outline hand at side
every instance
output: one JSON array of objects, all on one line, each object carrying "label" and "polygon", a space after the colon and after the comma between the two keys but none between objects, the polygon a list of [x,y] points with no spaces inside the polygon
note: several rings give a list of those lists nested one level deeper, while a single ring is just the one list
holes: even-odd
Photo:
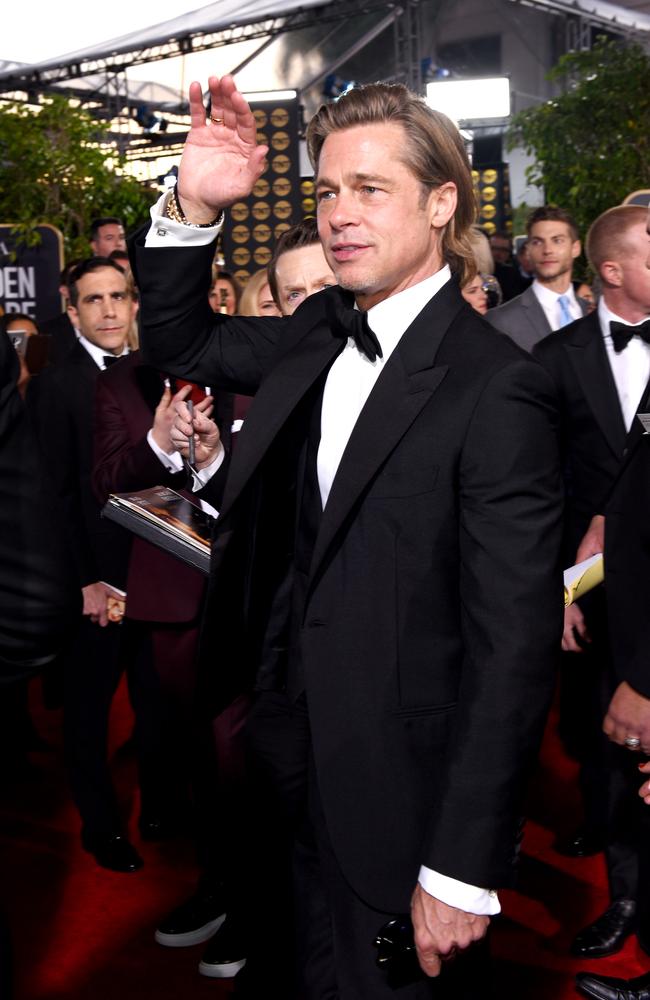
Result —
[{"label": "hand at side", "polygon": [[465,948],[484,937],[490,922],[489,917],[469,913],[448,905],[429,894],[418,884],[413,894],[411,902],[411,915],[414,931],[414,938],[420,966],[427,976],[434,977],[440,974],[442,959],[451,957],[457,950]]}]

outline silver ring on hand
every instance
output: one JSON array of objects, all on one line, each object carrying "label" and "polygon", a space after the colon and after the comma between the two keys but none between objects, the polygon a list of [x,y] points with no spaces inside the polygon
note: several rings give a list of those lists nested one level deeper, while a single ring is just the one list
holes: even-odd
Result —
[{"label": "silver ring on hand", "polygon": [[641,745],[641,741],[639,737],[625,737],[624,743],[627,748],[631,750],[638,750]]}]

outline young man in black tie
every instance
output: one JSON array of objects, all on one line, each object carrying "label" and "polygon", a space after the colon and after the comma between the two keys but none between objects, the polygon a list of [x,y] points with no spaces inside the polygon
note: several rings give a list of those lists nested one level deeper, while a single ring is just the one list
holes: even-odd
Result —
[{"label": "young man in black tie", "polygon": [[[645,206],[617,206],[606,211],[591,225],[586,242],[587,255],[603,289],[597,310],[544,340],[532,351],[554,378],[560,398],[567,497],[565,539],[565,564],[574,563],[578,546],[593,516],[600,513],[625,456],[643,427],[634,419],[638,409],[647,409],[650,352],[648,322],[650,315],[650,277]],[[568,722],[580,735],[575,744],[584,757],[582,778],[590,826],[603,830],[609,874],[611,903],[605,913],[576,936],[572,952],[586,958],[604,957],[619,950],[635,926],[638,870],[635,842],[636,822],[629,812],[634,809],[634,773],[625,754],[608,745],[599,728],[616,684],[611,655],[616,661],[616,636],[607,636],[606,591],[600,589],[566,610],[563,649],[583,658],[584,670],[577,660],[567,671],[576,679],[576,702]]]},{"label": "young man in black tie", "polygon": [[[266,148],[256,146],[255,120],[231,77],[209,80],[212,112],[207,121],[199,84],[190,87],[192,122],[180,169],[178,190],[153,213],[153,226],[135,245],[138,286],[143,296],[144,348],[153,364],[239,392],[257,392],[232,460],[218,523],[204,642],[220,652],[215,694],[224,703],[244,686],[256,688],[250,737],[296,825],[295,871],[298,956],[295,989],[286,994],[306,998],[429,997],[443,957],[481,938],[499,905],[494,888],[511,882],[524,781],[541,736],[561,627],[559,556],[561,494],[553,393],[546,373],[488,327],[463,300],[458,287],[470,258],[474,204],[469,166],[457,128],[400,86],[375,85],[355,90],[318,113],[309,125],[308,142],[316,173],[319,233],[338,285],[310,297],[291,318],[265,319],[211,316],[204,303],[220,210],[249,192],[265,165]],[[372,942],[381,924],[410,907],[422,977],[395,994],[375,965]],[[255,919],[265,883],[263,870],[250,906]]]}]

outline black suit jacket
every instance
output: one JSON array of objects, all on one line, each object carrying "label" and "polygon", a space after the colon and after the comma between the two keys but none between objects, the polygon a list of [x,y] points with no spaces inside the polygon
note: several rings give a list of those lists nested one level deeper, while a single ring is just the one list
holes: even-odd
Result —
[{"label": "black suit jacket", "polygon": [[115,525],[101,517],[101,506],[93,492],[92,485],[95,390],[100,370],[83,346],[78,341],[66,356],[56,365],[46,369],[30,383],[27,399],[35,424],[43,458],[54,484],[54,494],[60,504],[67,531],[68,557],[76,568],[80,587],[101,580],[121,589],[125,588],[129,546],[128,536]]},{"label": "black suit jacket", "polygon": [[613,487],[606,508],[605,556],[608,620],[612,642],[612,656],[618,681],[625,681],[646,697],[650,697],[650,437],[639,431],[630,447],[629,454]]},{"label": "black suit jacket", "polygon": [[[421,863],[471,884],[493,886],[511,882],[524,777],[536,752],[551,691],[562,620],[560,565],[561,490],[552,387],[544,371],[469,309],[452,281],[421,312],[389,359],[358,420],[340,464],[322,519],[304,588],[305,602],[296,612],[315,760],[328,829],[336,854],[349,883],[372,905],[393,912],[406,911]],[[151,363],[187,377],[247,394],[259,387],[234,454],[216,532],[208,621],[219,630],[220,677],[225,684],[229,665],[247,682],[293,538],[272,513],[285,510],[292,483],[277,471],[292,418],[307,392],[324,375],[342,345],[331,334],[325,315],[326,297],[340,295],[336,287],[309,298],[291,319],[223,318],[205,308],[212,247],[173,250],[137,248],[136,268],[142,297],[143,343]]]},{"label": "black suit jacket", "polygon": [[597,312],[593,312],[541,341],[533,350],[533,354],[549,372],[557,388],[561,415],[561,443],[567,496],[565,555],[568,565],[573,561],[577,547],[594,514],[601,513],[628,446],[628,437],[614,379],[604,343]]},{"label": "black suit jacket", "polygon": [[29,674],[52,659],[65,638],[71,621],[79,607],[79,599],[61,536],[61,527],[54,512],[52,489],[42,467],[35,438],[16,388],[19,367],[16,353],[7,335],[0,336],[0,682],[14,679]]}]

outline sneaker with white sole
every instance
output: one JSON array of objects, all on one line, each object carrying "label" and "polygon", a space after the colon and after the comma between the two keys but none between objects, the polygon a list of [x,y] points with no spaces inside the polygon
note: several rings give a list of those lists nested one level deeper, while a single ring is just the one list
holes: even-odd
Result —
[{"label": "sneaker with white sole", "polygon": [[241,933],[235,921],[226,919],[226,920],[211,940],[199,964],[199,971],[201,975],[213,978],[233,978],[246,963],[245,950]]},{"label": "sneaker with white sole", "polygon": [[219,929],[225,920],[225,910],[222,898],[216,894],[198,891],[194,895],[174,909],[159,925],[155,932],[155,942],[167,947],[188,947],[208,941]]}]

